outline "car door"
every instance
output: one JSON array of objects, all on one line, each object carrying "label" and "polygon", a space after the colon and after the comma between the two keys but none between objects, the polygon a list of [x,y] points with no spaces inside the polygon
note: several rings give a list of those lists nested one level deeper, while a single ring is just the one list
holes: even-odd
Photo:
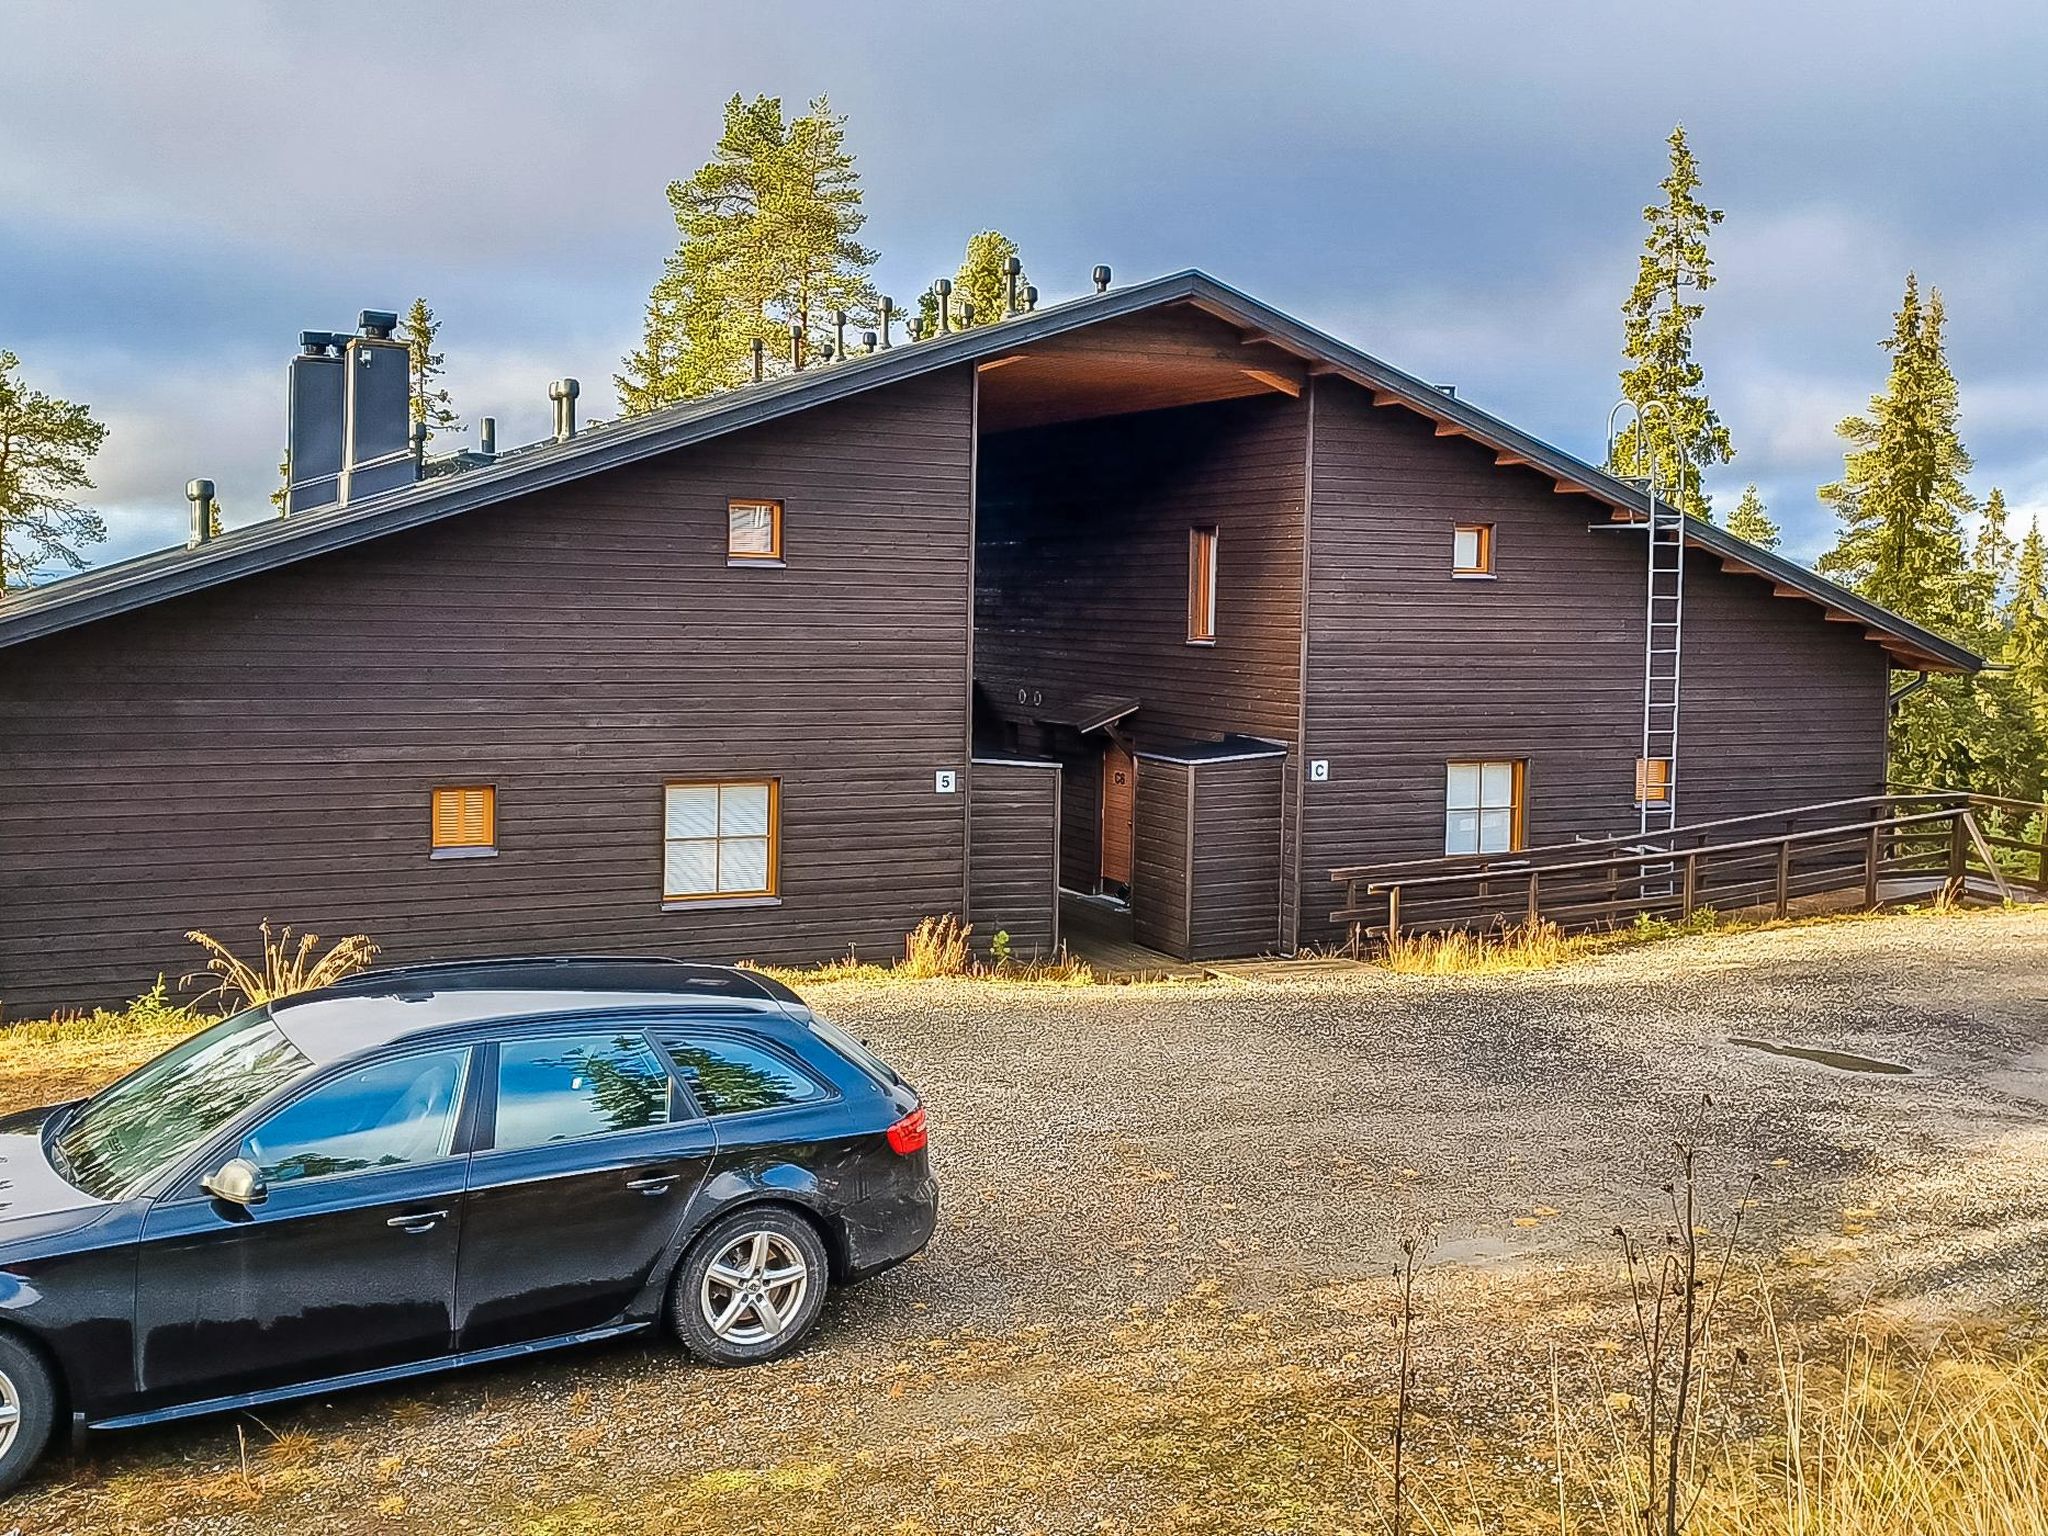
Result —
[{"label": "car door", "polygon": [[144,1220],[137,1272],[136,1311],[137,1377],[145,1399],[154,1404],[205,1400],[430,1359],[452,1346],[455,1273],[467,1160],[459,1143],[473,1075],[470,1047],[446,1047],[406,1053],[327,1076],[209,1160],[244,1157],[264,1173],[264,1198],[248,1207],[210,1196],[191,1179],[152,1205]]},{"label": "car door", "polygon": [[597,1330],[623,1320],[675,1240],[692,1196],[709,1168],[715,1145],[709,1126],[695,1113],[639,1026],[628,1024],[563,1027],[500,1039],[486,1068],[490,1091],[484,1140],[472,1159],[457,1288],[459,1341],[464,1351]]}]

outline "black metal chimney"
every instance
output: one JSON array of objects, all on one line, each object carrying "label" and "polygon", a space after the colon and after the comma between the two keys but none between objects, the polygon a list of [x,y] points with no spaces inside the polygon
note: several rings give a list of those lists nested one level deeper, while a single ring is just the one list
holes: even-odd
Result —
[{"label": "black metal chimney", "polygon": [[894,316],[894,303],[891,297],[885,295],[880,298],[880,347],[885,350],[890,348],[892,344],[890,329]]},{"label": "black metal chimney", "polygon": [[835,355],[843,359],[847,353],[846,338],[846,328],[848,317],[845,309],[834,310],[835,342]]},{"label": "black metal chimney", "polygon": [[300,332],[300,352],[289,362],[288,381],[285,512],[292,513],[337,504],[341,498],[340,480],[344,457],[345,369],[340,350],[347,339],[326,331]]},{"label": "black metal chimney", "polygon": [[1092,277],[1096,293],[1107,292],[1110,285],[1112,276],[1111,268],[1107,265],[1098,265],[1093,268]]},{"label": "black metal chimney", "polygon": [[344,505],[416,482],[420,468],[414,454],[411,412],[411,360],[408,345],[392,338],[399,319],[395,312],[366,310],[359,314],[357,335],[347,340],[344,356],[344,449],[339,499]]},{"label": "black metal chimney", "polygon": [[190,535],[187,548],[200,548],[212,538],[212,525],[215,514],[214,502],[216,489],[211,479],[197,478],[188,482],[185,495],[192,504]]},{"label": "black metal chimney", "polygon": [[762,338],[756,337],[752,343],[752,370],[753,382],[761,384],[765,375],[765,346]]},{"label": "black metal chimney", "polygon": [[496,423],[494,417],[486,416],[479,420],[479,440],[478,453],[485,458],[494,458],[496,451]]},{"label": "black metal chimney", "polygon": [[576,411],[575,402],[580,393],[580,382],[571,376],[551,382],[548,391],[549,398],[553,404],[553,431],[556,442],[567,442],[576,435]]},{"label": "black metal chimney", "polygon": [[943,334],[951,331],[950,298],[953,288],[952,280],[941,276],[935,283],[933,288],[938,300],[938,321],[939,331]]},{"label": "black metal chimney", "polygon": [[792,321],[789,328],[790,340],[790,355],[793,368],[800,370],[804,367],[804,345],[805,335],[802,323]]},{"label": "black metal chimney", "polygon": [[1015,255],[1010,255],[1005,262],[1005,267],[1007,298],[1007,313],[1012,314],[1018,313],[1019,287],[1022,271],[1021,260]]}]

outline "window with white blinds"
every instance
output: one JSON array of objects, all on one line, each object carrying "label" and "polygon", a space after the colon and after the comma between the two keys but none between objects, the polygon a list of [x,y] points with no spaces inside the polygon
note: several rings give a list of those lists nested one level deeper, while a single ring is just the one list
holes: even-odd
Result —
[{"label": "window with white blinds", "polygon": [[768,780],[677,782],[664,786],[664,899],[670,901],[773,896],[777,890],[777,828],[779,809],[779,782]]},{"label": "window with white blinds", "polygon": [[1445,851],[1447,855],[1493,854],[1514,851],[1522,846],[1525,763],[1517,760],[1453,761],[1447,764]]}]

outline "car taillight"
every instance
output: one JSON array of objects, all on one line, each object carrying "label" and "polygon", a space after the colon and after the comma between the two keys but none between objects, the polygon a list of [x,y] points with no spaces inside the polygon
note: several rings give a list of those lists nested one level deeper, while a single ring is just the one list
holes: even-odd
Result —
[{"label": "car taillight", "polygon": [[920,1106],[888,1128],[886,1135],[889,1145],[898,1154],[907,1155],[927,1147],[928,1129],[925,1111]]}]

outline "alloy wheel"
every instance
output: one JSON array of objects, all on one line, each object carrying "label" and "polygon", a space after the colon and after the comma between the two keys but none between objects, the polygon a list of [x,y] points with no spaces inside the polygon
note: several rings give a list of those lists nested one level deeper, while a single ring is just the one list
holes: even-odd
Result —
[{"label": "alloy wheel", "polygon": [[0,1457],[4,1457],[12,1447],[19,1431],[21,1416],[21,1405],[18,1390],[14,1381],[5,1371],[0,1371]]},{"label": "alloy wheel", "polygon": [[774,1341],[796,1322],[809,1291],[810,1269],[801,1251],[790,1238],[769,1229],[740,1234],[714,1257],[705,1273],[700,1292],[702,1317],[715,1335],[727,1343],[748,1346]]}]

